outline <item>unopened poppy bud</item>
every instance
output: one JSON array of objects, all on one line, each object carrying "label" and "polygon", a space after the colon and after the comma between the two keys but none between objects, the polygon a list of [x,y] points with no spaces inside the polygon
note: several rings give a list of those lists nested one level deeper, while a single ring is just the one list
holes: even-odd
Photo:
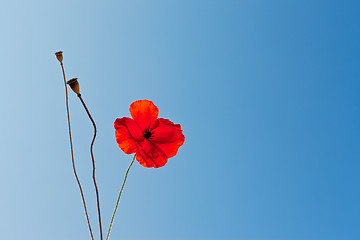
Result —
[{"label": "unopened poppy bud", "polygon": [[60,52],[56,52],[55,54],[59,62],[62,62],[63,58],[62,51],[58,51]]},{"label": "unopened poppy bud", "polygon": [[79,84],[77,80],[77,78],[73,78],[68,81],[67,82],[67,83],[74,92],[78,95],[80,94],[79,89]]}]

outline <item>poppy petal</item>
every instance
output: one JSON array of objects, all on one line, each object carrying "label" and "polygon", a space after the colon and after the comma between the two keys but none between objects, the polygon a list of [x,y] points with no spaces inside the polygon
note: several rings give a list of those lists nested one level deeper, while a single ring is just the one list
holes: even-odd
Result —
[{"label": "poppy petal", "polygon": [[137,122],[143,131],[147,129],[149,129],[153,122],[157,119],[159,112],[158,108],[154,105],[152,101],[146,100],[139,100],[132,103],[129,110],[133,119]]},{"label": "poppy petal", "polygon": [[152,143],[159,147],[166,156],[170,158],[176,155],[179,147],[183,145],[185,138],[182,132],[180,124],[175,124],[167,119],[159,118],[153,125],[151,131],[152,135],[150,139]]},{"label": "poppy petal", "polygon": [[150,141],[149,140],[145,140],[142,142],[138,142],[138,148],[136,154],[136,158],[139,163],[144,167],[151,167],[158,168],[164,166],[167,162],[168,158],[166,154],[157,146]]},{"label": "poppy petal", "polygon": [[143,135],[141,130],[137,124],[133,119],[125,117],[124,117],[120,119],[116,119],[114,123],[115,131],[115,135],[118,145],[122,150],[124,153],[129,154],[135,153],[137,149],[136,145],[136,141],[143,141],[144,139]]}]

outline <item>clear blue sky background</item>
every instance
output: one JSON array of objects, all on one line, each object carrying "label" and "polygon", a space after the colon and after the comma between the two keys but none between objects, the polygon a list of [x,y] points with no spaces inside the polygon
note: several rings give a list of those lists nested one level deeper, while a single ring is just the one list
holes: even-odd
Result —
[{"label": "clear blue sky background", "polygon": [[[0,11],[1,116],[0,121],[0,239],[17,240],[90,240],[80,197],[71,166],[67,127],[63,81],[59,64],[53,53],[62,49],[67,78],[78,77],[82,94],[98,126],[98,136],[94,147],[101,198],[104,232],[106,231],[119,189],[131,157],[122,153],[115,143],[113,123],[116,118],[129,116],[128,107],[136,99],[150,99],[160,108],[160,116],[182,125],[186,140],[176,156],[162,169],[145,169],[136,163],[131,170],[111,235],[112,240],[319,240],[360,239],[360,147],[360,24],[360,1],[324,1],[196,0],[46,1],[2,1]],[[76,96],[70,92],[70,102],[76,162],[85,192],[95,234],[98,240],[94,189],[92,185],[89,146],[92,135],[92,127]]]}]

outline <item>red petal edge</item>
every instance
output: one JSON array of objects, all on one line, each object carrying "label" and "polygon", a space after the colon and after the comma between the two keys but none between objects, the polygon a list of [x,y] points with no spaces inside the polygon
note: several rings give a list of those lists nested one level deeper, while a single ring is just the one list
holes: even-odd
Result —
[{"label": "red petal edge", "polygon": [[161,118],[155,121],[151,129],[152,136],[148,140],[146,139],[142,142],[138,142],[137,149],[137,156],[136,158],[141,165],[145,167],[152,167],[156,168],[164,166],[167,163],[168,159],[176,155],[179,147],[183,145],[185,138],[182,132],[180,124],[175,124],[170,121],[166,119]]},{"label": "red petal edge", "polygon": [[157,119],[159,112],[158,108],[154,105],[152,101],[146,100],[140,100],[133,102],[130,106],[129,110],[133,119],[137,122],[143,131],[149,129],[150,127],[153,123]]},{"label": "red petal edge", "polygon": [[136,145],[136,141],[143,141],[144,138],[142,133],[139,127],[136,122],[132,119],[130,118],[124,117],[120,119],[116,119],[114,123],[115,131],[115,136],[119,147],[124,153],[129,154],[135,153],[137,149]]}]

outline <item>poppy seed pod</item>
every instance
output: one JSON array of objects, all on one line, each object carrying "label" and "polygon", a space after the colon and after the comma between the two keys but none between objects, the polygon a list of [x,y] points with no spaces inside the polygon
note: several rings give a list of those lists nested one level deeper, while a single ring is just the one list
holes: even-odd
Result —
[{"label": "poppy seed pod", "polygon": [[67,82],[67,83],[74,92],[78,95],[80,94],[79,89],[79,85],[77,79],[78,78],[73,78],[68,81]]},{"label": "poppy seed pod", "polygon": [[55,54],[59,62],[62,62],[63,58],[62,51],[58,51],[60,52],[56,52]]}]

